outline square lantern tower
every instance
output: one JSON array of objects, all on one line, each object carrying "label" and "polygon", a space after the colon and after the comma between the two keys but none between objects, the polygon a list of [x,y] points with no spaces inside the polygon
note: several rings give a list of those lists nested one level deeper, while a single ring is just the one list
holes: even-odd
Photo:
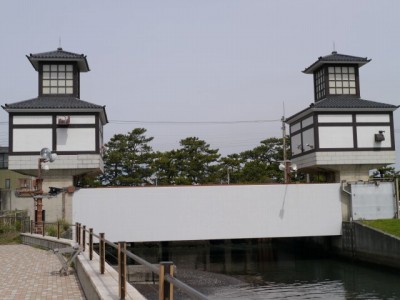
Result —
[{"label": "square lantern tower", "polygon": [[370,59],[334,53],[320,58],[314,63],[303,71],[306,74],[313,74],[314,82],[314,104],[286,119],[286,123],[290,125],[290,133],[292,160],[300,170],[306,173],[325,173],[329,181],[338,182],[342,180],[366,180],[369,176],[369,170],[395,163],[395,149],[393,113],[398,106],[362,99],[360,94],[359,68],[368,63]]},{"label": "square lantern tower", "polygon": [[45,176],[65,176],[70,177],[87,173],[100,173],[103,169],[102,153],[103,141],[103,126],[108,122],[105,107],[84,101],[80,99],[80,72],[89,72],[89,66],[85,55],[65,51],[60,47],[56,51],[34,54],[30,54],[27,58],[38,73],[38,97],[2,106],[9,114],[9,169],[23,174],[36,176],[38,171],[38,162],[39,154],[42,148],[49,148],[58,155],[57,160],[52,164],[50,169]]}]

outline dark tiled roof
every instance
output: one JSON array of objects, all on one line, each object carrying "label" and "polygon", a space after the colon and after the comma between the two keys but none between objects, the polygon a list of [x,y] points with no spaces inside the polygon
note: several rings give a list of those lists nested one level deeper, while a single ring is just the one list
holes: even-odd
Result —
[{"label": "dark tiled roof", "polygon": [[361,99],[362,98],[343,96],[345,97],[329,97],[319,101],[310,105],[310,107],[319,108],[373,108],[394,109],[398,107],[391,104],[386,104],[384,103]]},{"label": "dark tiled roof", "polygon": [[6,109],[102,109],[103,106],[98,105],[87,102],[74,97],[64,96],[49,96],[47,97],[40,97],[22,101],[10,104],[5,104],[4,108]]},{"label": "dark tiled roof", "polygon": [[377,110],[382,111],[392,111],[396,110],[400,106],[367,100],[355,97],[343,96],[342,97],[338,96],[339,97],[329,97],[319,101],[311,104],[305,109],[285,119],[289,122],[292,120],[296,120],[298,116],[305,114],[311,113],[313,111],[335,111],[342,112],[348,110],[354,111],[358,110],[363,111],[370,111],[372,112]]},{"label": "dark tiled roof", "polygon": [[46,52],[34,54],[31,54],[27,57],[32,64],[36,71],[38,68],[38,61],[66,61],[77,62],[81,72],[86,72],[90,70],[85,54],[78,54],[71,52],[65,51],[61,48],[56,49],[58,50]]},{"label": "dark tiled roof", "polygon": [[324,64],[333,63],[333,64],[337,63],[344,64],[356,64],[360,67],[372,60],[367,58],[361,57],[351,56],[349,55],[339,54],[335,51],[328,55],[321,57],[319,57],[317,61],[303,71],[303,72],[307,74],[311,74],[317,69]]}]

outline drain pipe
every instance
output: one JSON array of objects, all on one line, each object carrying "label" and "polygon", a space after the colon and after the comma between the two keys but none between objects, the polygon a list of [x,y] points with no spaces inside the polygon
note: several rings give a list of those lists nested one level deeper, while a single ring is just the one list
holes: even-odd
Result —
[{"label": "drain pipe", "polygon": [[353,194],[345,189],[345,185],[346,181],[344,179],[342,182],[342,191],[350,195],[351,195]]}]

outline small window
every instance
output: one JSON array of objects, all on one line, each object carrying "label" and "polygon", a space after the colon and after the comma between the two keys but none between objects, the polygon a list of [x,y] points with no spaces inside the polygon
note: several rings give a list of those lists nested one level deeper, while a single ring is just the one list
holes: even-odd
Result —
[{"label": "small window", "polygon": [[68,65],[56,64],[54,65],[43,65],[42,82],[42,94],[73,94],[73,65]]}]

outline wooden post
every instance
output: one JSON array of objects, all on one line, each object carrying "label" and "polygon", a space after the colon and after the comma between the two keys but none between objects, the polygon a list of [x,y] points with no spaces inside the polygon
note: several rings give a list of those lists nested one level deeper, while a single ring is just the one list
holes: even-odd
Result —
[{"label": "wooden post", "polygon": [[57,239],[60,239],[60,222],[57,222]]},{"label": "wooden post", "polygon": [[79,236],[78,231],[79,228],[78,225],[80,223],[76,222],[75,225],[75,241],[78,243],[79,242],[78,237]]},{"label": "wooden post", "polygon": [[173,300],[173,284],[166,282],[165,281],[165,274],[170,274],[168,275],[173,276],[173,262],[169,261],[165,262],[160,262],[159,286],[159,300],[164,300],[168,299],[169,300]]},{"label": "wooden post", "polygon": [[119,284],[119,295],[120,299],[125,299],[126,293],[126,242],[119,242],[118,245],[118,264]]},{"label": "wooden post", "polygon": [[92,260],[93,258],[93,228],[90,228],[89,231],[89,259]]},{"label": "wooden post", "polygon": [[105,242],[104,238],[105,234],[104,233],[100,233],[99,249],[100,263],[100,273],[103,274],[104,274],[105,270]]},{"label": "wooden post", "polygon": [[45,235],[45,223],[43,220],[42,225],[42,234],[44,238]]},{"label": "wooden post", "polygon": [[83,252],[85,251],[86,245],[86,227],[87,226],[83,225],[82,230],[82,240]]}]

